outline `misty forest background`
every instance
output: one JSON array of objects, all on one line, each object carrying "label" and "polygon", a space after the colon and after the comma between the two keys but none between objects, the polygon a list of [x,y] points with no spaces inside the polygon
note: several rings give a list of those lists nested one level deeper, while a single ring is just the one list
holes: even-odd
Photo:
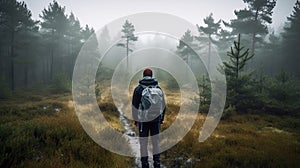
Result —
[{"label": "misty forest background", "polygon": [[[61,115],[56,122],[68,125],[68,130],[61,129],[56,127],[51,117],[55,112],[62,110],[70,111],[67,103],[63,103],[70,98],[72,75],[76,58],[83,44],[91,37],[96,36],[93,28],[87,25],[81,25],[79,20],[74,13],[65,13],[66,8],[55,1],[51,3],[41,11],[39,20],[33,20],[32,15],[25,3],[14,0],[0,0],[0,84],[1,120],[0,135],[1,149],[0,167],[9,167],[14,165],[33,166],[39,161],[44,159],[41,165],[52,167],[61,166],[85,166],[96,165],[119,167],[123,165],[131,165],[131,160],[112,154],[93,143],[82,131],[74,113],[71,118]],[[229,21],[215,20],[212,13],[203,19],[204,24],[195,25],[199,31],[199,35],[194,37],[188,29],[178,43],[176,53],[190,65],[191,65],[196,56],[189,46],[208,46],[208,66],[211,47],[217,47],[224,64],[227,81],[227,94],[226,107],[222,119],[225,122],[243,121],[238,114],[242,114],[250,118],[253,122],[259,120],[252,115],[270,115],[279,117],[286,121],[281,121],[277,118],[268,118],[270,127],[276,126],[292,131],[296,142],[293,147],[295,155],[287,160],[271,161],[263,154],[261,161],[246,160],[242,157],[234,156],[230,159],[206,165],[207,167],[225,165],[230,167],[235,166],[286,166],[297,167],[298,162],[294,159],[299,158],[300,148],[299,144],[300,84],[300,70],[298,66],[300,59],[300,1],[297,0],[281,31],[277,32],[271,27],[273,10],[276,5],[276,0],[243,0],[246,8],[233,11],[236,16]],[[201,105],[199,112],[205,114],[208,110],[210,102],[210,82],[206,73],[196,74],[199,82]],[[134,24],[128,20],[120,29],[123,38],[131,43],[118,43],[119,48],[124,48],[128,55],[134,47],[134,42],[139,40],[134,34]],[[107,44],[115,38],[110,35],[109,30],[105,29],[100,35],[101,44]],[[177,88],[175,80],[167,79],[166,84],[170,90]],[[44,147],[50,144],[59,148],[59,151]],[[41,107],[50,113],[45,116],[39,112]],[[100,157],[104,152],[108,156],[99,161]],[[35,116],[43,117],[36,120],[29,120]],[[101,97],[101,90],[96,89],[97,95]],[[16,139],[17,135],[22,135],[23,140]],[[41,153],[49,153],[47,157],[43,158]],[[72,139],[81,139],[71,143]],[[63,153],[71,153],[66,157]],[[117,111],[113,106],[110,110]],[[25,138],[32,135],[33,139]],[[31,152],[30,145],[35,149]],[[174,162],[165,164],[171,166]],[[47,128],[54,128],[52,132]],[[68,144],[69,148],[62,147]],[[93,50],[99,50],[94,46]],[[13,123],[17,120],[17,125]]]}]

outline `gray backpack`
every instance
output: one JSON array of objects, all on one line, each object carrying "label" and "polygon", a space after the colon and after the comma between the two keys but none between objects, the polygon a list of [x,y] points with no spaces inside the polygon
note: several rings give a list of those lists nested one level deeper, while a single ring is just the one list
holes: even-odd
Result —
[{"label": "gray backpack", "polygon": [[140,122],[147,122],[151,121],[155,119],[161,115],[163,111],[163,93],[161,89],[156,85],[152,85],[148,86],[141,85],[143,88],[141,100],[141,102],[139,106],[138,114],[138,118]]}]

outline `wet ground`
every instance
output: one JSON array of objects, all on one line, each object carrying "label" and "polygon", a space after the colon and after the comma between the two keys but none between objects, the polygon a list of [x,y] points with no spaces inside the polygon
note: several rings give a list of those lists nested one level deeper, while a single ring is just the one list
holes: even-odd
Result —
[{"label": "wet ground", "polygon": [[[124,111],[123,113],[122,108],[119,108],[118,110],[120,114],[120,116],[119,118],[123,125],[125,132],[125,134],[128,135],[124,137],[126,138],[131,149],[135,157],[135,164],[134,168],[141,168],[141,164],[139,155],[140,151],[138,135],[135,133],[134,129],[131,125],[128,119],[124,115]],[[149,164],[151,168],[152,168],[153,162],[152,154],[151,149],[151,145],[148,149],[149,159]],[[165,166],[161,165],[162,168],[165,168]]]}]

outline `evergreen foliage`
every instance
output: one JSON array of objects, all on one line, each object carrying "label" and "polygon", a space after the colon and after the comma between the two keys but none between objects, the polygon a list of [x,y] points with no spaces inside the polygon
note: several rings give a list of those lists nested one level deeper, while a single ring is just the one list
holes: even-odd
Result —
[{"label": "evergreen foliage", "polygon": [[195,54],[192,48],[190,48],[195,46],[195,44],[193,44],[194,38],[191,34],[191,31],[189,30],[187,30],[180,40],[178,45],[177,48],[179,54],[185,62],[189,65],[190,59],[190,57],[195,55]]},{"label": "evergreen foliage", "polygon": [[197,25],[198,29],[199,32],[203,31],[204,33],[208,35],[209,40],[208,41],[208,59],[207,64],[208,70],[210,70],[211,54],[211,48],[212,42],[215,43],[215,42],[212,37],[212,35],[216,35],[220,29],[220,26],[221,20],[220,20],[216,22],[215,21],[213,17],[213,15],[212,13],[203,20],[206,25],[207,25],[206,27],[200,26]]},{"label": "evergreen foliage", "polygon": [[133,44],[132,42],[139,40],[137,39],[139,38],[135,36],[134,33],[135,30],[134,25],[127,20],[126,20],[123,26],[123,29],[121,30],[123,34],[121,37],[126,41],[124,42],[119,43],[116,45],[122,47],[126,48],[126,52],[127,66],[128,69],[129,65],[129,57],[128,59],[129,52],[131,52],[134,50],[129,46]]},{"label": "evergreen foliage", "polygon": [[227,53],[227,56],[231,58],[228,62],[224,62],[224,66],[227,80],[227,104],[235,106],[236,110],[240,111],[248,108],[254,100],[255,99],[253,94],[251,91],[251,75],[246,73],[242,74],[242,71],[246,64],[254,55],[250,55],[249,53],[249,49],[245,49],[241,44],[240,39],[240,33],[238,36],[238,40],[233,42],[235,43],[234,44],[232,48],[231,46],[231,51]]},{"label": "evergreen foliage", "polygon": [[[1,0],[0,3],[0,12],[1,20],[0,25],[1,33],[2,31],[4,37],[3,41],[7,40],[9,42],[4,45],[9,48],[8,51],[8,56],[9,58],[7,62],[10,65],[9,70],[10,68],[9,76],[10,82],[10,86],[11,90],[15,90],[15,66],[16,58],[18,54],[16,50],[20,43],[17,39],[20,34],[24,32],[28,32],[32,31],[37,28],[35,27],[37,23],[38,22],[33,21],[31,17],[32,15],[31,13],[24,2],[18,2],[15,0]],[[1,66],[6,66],[4,65],[0,65]]]},{"label": "evergreen foliage", "polygon": [[224,24],[233,29],[233,33],[237,34],[241,33],[242,34],[248,34],[252,36],[251,53],[252,54],[256,53],[255,52],[255,44],[262,36],[267,34],[268,33],[267,24],[271,24],[272,22],[272,17],[273,10],[276,4],[276,0],[243,0],[247,5],[247,7],[243,9],[239,10],[235,10],[234,12],[237,18],[230,21],[230,23],[226,23]]},{"label": "evergreen foliage", "polygon": [[292,14],[288,17],[287,18],[287,22],[285,27],[284,28],[284,32],[282,33],[283,39],[282,45],[282,49],[281,53],[283,57],[282,60],[283,60],[282,65],[283,68],[288,72],[300,78],[300,73],[299,66],[300,58],[299,56],[300,50],[299,46],[300,44],[300,2],[299,0],[297,0],[293,9],[293,10]]}]

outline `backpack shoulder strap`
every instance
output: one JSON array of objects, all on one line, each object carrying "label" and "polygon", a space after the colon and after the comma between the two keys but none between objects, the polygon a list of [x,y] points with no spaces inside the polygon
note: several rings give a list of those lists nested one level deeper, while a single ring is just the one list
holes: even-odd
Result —
[{"label": "backpack shoulder strap", "polygon": [[161,88],[157,85],[151,85],[145,86],[147,85],[138,84],[142,87],[142,91],[143,90],[147,88],[157,88],[161,90]]},{"label": "backpack shoulder strap", "polygon": [[145,85],[139,84],[143,89],[144,89],[148,87]]},{"label": "backpack shoulder strap", "polygon": [[147,87],[154,88],[159,88],[158,85],[150,85]]}]

